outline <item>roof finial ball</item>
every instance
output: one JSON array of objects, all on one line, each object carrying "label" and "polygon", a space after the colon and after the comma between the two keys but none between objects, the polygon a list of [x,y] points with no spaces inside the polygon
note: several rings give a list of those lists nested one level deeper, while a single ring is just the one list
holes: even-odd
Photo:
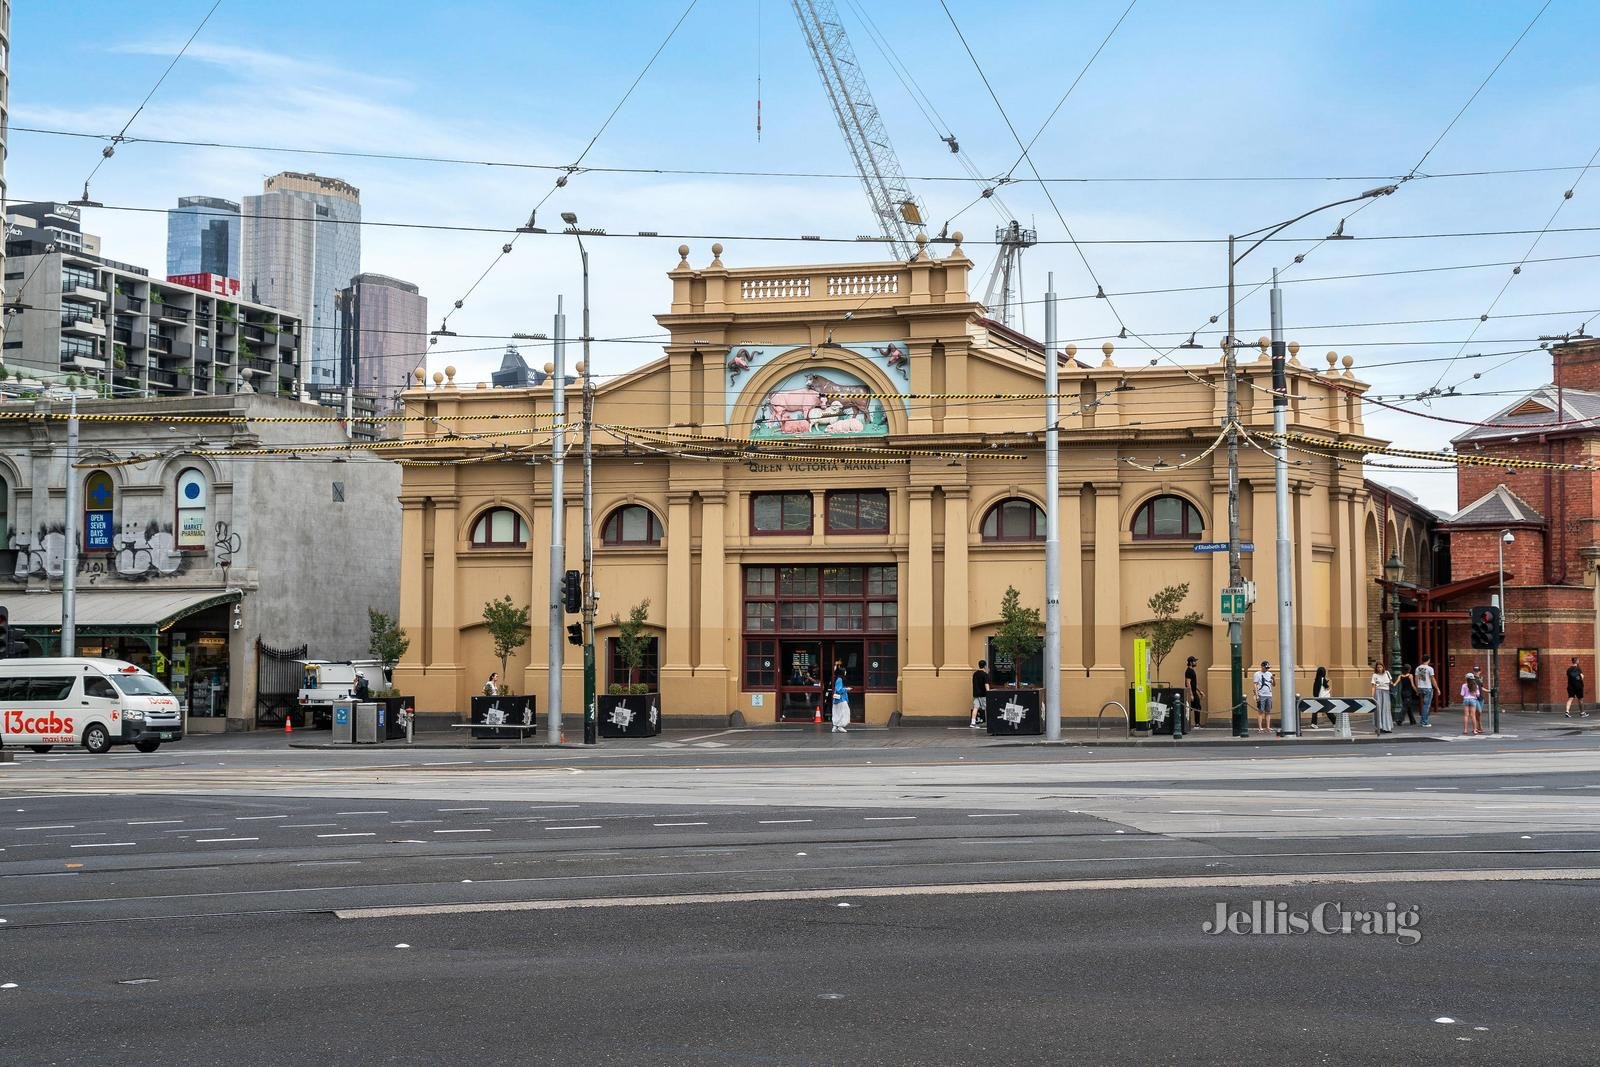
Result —
[{"label": "roof finial ball", "polygon": [[426,372],[424,367],[418,366],[414,371],[414,376],[419,385],[424,384],[426,380]]},{"label": "roof finial ball", "polygon": [[953,255],[962,253],[961,245],[964,239],[964,235],[962,231],[956,230],[951,235],[951,239],[953,243],[952,254]]},{"label": "roof finial ball", "polygon": [[1076,356],[1077,350],[1076,344],[1068,343],[1065,347],[1065,352],[1068,357],[1072,358]]},{"label": "roof finial ball", "polygon": [[1301,345],[1296,341],[1290,341],[1287,346],[1287,350],[1290,364],[1299,366],[1297,355]]},{"label": "roof finial ball", "polygon": [[1102,366],[1113,366],[1112,354],[1115,349],[1114,343],[1107,341],[1101,346],[1104,357]]},{"label": "roof finial ball", "polygon": [[445,376],[453,386],[457,372],[457,368],[453,365],[447,365],[445,369]]},{"label": "roof finial ball", "polygon": [[688,262],[688,256],[691,248],[686,244],[681,244],[678,248],[678,253],[680,256],[680,263],[678,266],[682,268],[687,268],[690,266]]},{"label": "roof finial ball", "polygon": [[1354,377],[1352,369],[1354,362],[1354,357],[1350,355],[1346,355],[1342,357],[1341,363],[1344,369],[1344,377]]},{"label": "roof finial ball", "polygon": [[714,258],[708,269],[720,269],[724,266],[720,258],[725,247],[719,242],[712,244],[711,249]]},{"label": "roof finial ball", "polygon": [[444,379],[444,375],[440,372],[437,371],[433,373],[432,378],[433,382],[436,387],[442,386]]},{"label": "roof finial ball", "polygon": [[1334,351],[1328,351],[1325,357],[1328,368],[1327,373],[1331,374],[1336,373],[1335,369],[1338,362],[1338,354]]}]

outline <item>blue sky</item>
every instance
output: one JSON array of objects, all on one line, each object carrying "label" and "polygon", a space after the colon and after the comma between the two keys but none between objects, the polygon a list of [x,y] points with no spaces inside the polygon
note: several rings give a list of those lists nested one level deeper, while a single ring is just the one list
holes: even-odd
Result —
[{"label": "blue sky", "polygon": [[[1543,3],[1201,3],[1141,0],[1033,149],[1034,162],[1048,177],[1359,176],[1407,173]],[[574,159],[681,12],[681,3],[247,3],[226,0],[129,132],[133,135],[560,163]],[[847,172],[850,163],[787,2],[702,0],[586,160],[588,165]],[[1414,364],[1455,354],[1508,276],[1506,267],[1285,284],[1286,332],[1312,354],[1348,352],[1379,394],[1461,383],[1462,392],[1511,391],[1550,380],[1548,356],[1534,351],[1473,382],[1500,358]],[[278,169],[316,170],[360,186],[366,219],[490,226],[519,224],[551,184],[547,172],[129,144],[100,170],[93,196],[109,205],[165,208],[186,193],[241,197]],[[74,5],[69,33],[55,5],[17,4],[12,22],[12,125],[97,132],[118,130],[210,4],[191,0],[139,8],[87,0]],[[1600,30],[1600,5],[1557,0],[1428,159],[1423,173],[1583,165],[1600,144],[1600,80],[1584,47]],[[578,175],[544,207],[542,224],[566,209],[612,232],[853,235],[873,230],[863,194],[852,180]],[[1215,238],[1280,220],[1379,183],[1364,177],[1350,181],[1073,183],[1052,190],[1079,239]],[[949,3],[1017,129],[1030,138],[1127,3]],[[871,18],[983,173],[1002,173],[1019,153],[937,2],[870,4]],[[1363,236],[1542,228],[1576,171],[1417,180],[1351,220],[1348,231]],[[568,238],[522,241],[450,322],[460,334],[548,331],[556,292],[577,298],[576,256]],[[1595,259],[1528,265],[1462,354],[1533,347],[1529,338],[1576,329],[1600,303]],[[363,267],[417,281],[431,300],[433,321],[479,276],[503,237],[368,227]],[[594,242],[595,336],[654,335],[678,239]],[[1531,236],[1326,243],[1284,279],[1513,261],[1526,253]],[[1217,244],[1086,245],[1089,262],[1109,292],[1221,284],[1226,254]],[[907,174],[961,173],[861,23],[855,0],[837,0]],[[15,198],[69,198],[99,156],[97,142],[13,131],[6,175]],[[1133,331],[1170,346],[1222,308],[1223,296],[1213,291],[1120,298],[1115,304]],[[164,216],[106,209],[86,216],[114,259],[163,267]],[[730,266],[871,258],[860,248],[725,239]],[[1039,245],[1026,257],[1027,297],[1038,298],[1046,270],[1066,297],[1095,290],[1071,247]],[[1449,424],[1369,408],[1368,429],[1408,446],[1437,447],[1453,434]],[[1087,348],[1117,328],[1104,303],[1079,299],[1063,304],[1062,333]],[[1004,189],[1005,204],[1048,241],[1065,234],[1036,185]],[[1600,174],[1588,174],[1556,219],[1559,227],[1600,226]],[[1455,505],[1452,474],[1376,472],[1444,509]],[[975,186],[914,181],[936,225],[976,196]],[[457,339],[449,357],[470,381],[498,363],[497,341]],[[1600,231],[1547,234],[1535,258],[1600,253]],[[1510,400],[1502,394],[1435,399],[1427,412],[1481,419]],[[599,345],[597,368],[616,372],[655,356],[652,343]],[[1252,282],[1311,244],[1263,247],[1240,270]],[[1265,291],[1240,306],[1241,337],[1266,332]],[[998,217],[980,204],[954,221],[970,236],[991,233]],[[1316,239],[1339,219],[1334,211],[1290,232]],[[763,136],[754,135],[759,20]],[[1121,341],[1118,360],[1142,362],[1150,353]],[[1352,328],[1349,324],[1424,319],[1467,320]],[[691,242],[695,264],[709,260],[710,237]]]}]

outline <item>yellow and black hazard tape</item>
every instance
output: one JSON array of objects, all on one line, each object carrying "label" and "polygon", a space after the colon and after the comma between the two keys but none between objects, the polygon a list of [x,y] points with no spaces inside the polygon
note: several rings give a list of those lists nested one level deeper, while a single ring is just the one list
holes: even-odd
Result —
[{"label": "yellow and black hazard tape", "polygon": [[1296,442],[1319,448],[1431,461],[1462,466],[1513,469],[1589,472],[1600,470],[1600,465],[1563,463],[1498,456],[1486,453],[1443,452],[1387,446],[1377,447],[1351,442],[1338,441],[1297,432],[1289,432],[1281,435],[1264,431],[1259,435],[1266,439],[1276,441],[1281,439],[1291,443]]},{"label": "yellow and black hazard tape", "polygon": [[[131,413],[85,413],[75,415],[79,422],[160,424],[173,425],[313,424],[376,423],[445,423],[479,421],[548,420],[556,417],[554,413],[492,413],[475,415],[421,416],[396,415],[352,416],[249,416]],[[33,412],[0,410],[0,421],[67,421],[75,417],[69,412]]]},{"label": "yellow and black hazard tape", "polygon": [[[406,448],[426,449],[443,445],[457,447],[488,439],[521,436],[540,431],[530,426],[522,429],[482,433],[454,434],[448,436],[424,438],[403,438],[378,441],[355,441],[331,444],[279,445],[252,448],[188,449],[177,450],[179,455],[215,458],[241,458],[271,456],[295,456],[307,454],[346,453],[358,451],[381,451]],[[74,464],[79,469],[131,466],[162,459],[175,453],[164,451],[112,460],[97,459]]]},{"label": "yellow and black hazard tape", "polygon": [[779,439],[734,438],[683,431],[612,425],[605,428],[618,432],[627,432],[643,436],[654,435],[660,438],[707,442],[738,450],[760,449],[764,446],[780,446],[784,455],[804,454],[808,452],[831,453],[846,452],[869,458],[876,456],[895,456],[945,458],[988,458],[1008,460],[1025,460],[1028,455],[1021,453],[997,451],[915,449],[881,446],[831,444],[809,441],[786,441]]}]

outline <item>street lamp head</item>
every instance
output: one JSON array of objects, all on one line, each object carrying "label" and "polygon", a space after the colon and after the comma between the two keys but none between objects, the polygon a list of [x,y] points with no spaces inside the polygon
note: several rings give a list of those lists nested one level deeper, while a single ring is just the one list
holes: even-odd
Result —
[{"label": "street lamp head", "polygon": [[1391,555],[1384,565],[1384,570],[1389,575],[1391,582],[1397,582],[1403,572],[1404,566],[1396,549]]},{"label": "street lamp head", "polygon": [[1514,535],[1511,531],[1507,530],[1502,532],[1502,535],[1501,539],[1503,544],[1514,544],[1516,539]]},{"label": "street lamp head", "polygon": [[566,212],[562,212],[560,217],[566,224],[575,226],[577,223],[577,215],[573,212],[568,211]]},{"label": "street lamp head", "polygon": [[1391,184],[1365,191],[1361,195],[1362,199],[1390,195],[1397,191],[1399,187],[1398,184]]}]

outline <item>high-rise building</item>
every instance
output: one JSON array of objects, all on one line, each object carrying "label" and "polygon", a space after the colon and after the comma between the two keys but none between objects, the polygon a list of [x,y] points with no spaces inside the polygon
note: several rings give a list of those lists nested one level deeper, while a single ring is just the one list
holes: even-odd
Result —
[{"label": "high-rise building", "polygon": [[240,205],[232,201],[208,196],[179,197],[177,208],[168,210],[167,276],[207,274],[224,278],[241,279],[241,225]]},{"label": "high-rise building", "polygon": [[265,180],[263,194],[242,199],[244,296],[251,301],[280,309],[302,320],[306,334],[304,368],[306,386],[318,391],[342,388],[337,299],[360,269],[360,190],[341,179],[284,171]]},{"label": "high-rise building", "polygon": [[[9,54],[10,0],[0,0],[0,204],[5,203],[7,191],[4,174],[6,155],[6,133],[9,128]],[[9,302],[9,292],[12,287],[5,283],[6,264],[3,249],[4,242],[0,240],[0,305]],[[3,342],[6,316],[0,312],[0,342]]]},{"label": "high-rise building", "polygon": [[427,346],[427,301],[415,284],[376,273],[360,273],[351,278],[351,284],[339,294],[339,322],[340,382],[349,383],[356,393],[374,397],[376,412],[385,413],[396,408],[399,393],[408,387],[412,370],[424,362]]}]

